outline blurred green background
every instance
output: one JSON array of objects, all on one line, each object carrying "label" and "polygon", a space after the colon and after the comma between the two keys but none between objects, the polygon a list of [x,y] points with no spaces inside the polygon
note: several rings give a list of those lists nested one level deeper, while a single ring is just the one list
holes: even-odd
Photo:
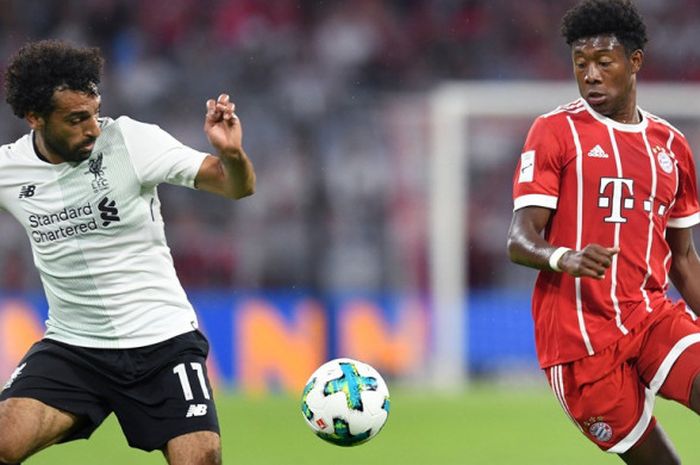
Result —
[{"label": "blurred green background", "polygon": [[[223,456],[225,464],[278,465],[315,465],[319,464],[350,465],[514,465],[581,465],[622,463],[616,456],[602,453],[571,424],[548,390],[535,387],[518,388],[481,384],[460,395],[433,395],[403,391],[392,393],[392,410],[385,428],[368,443],[352,448],[343,448],[331,445],[317,438],[302,420],[298,398],[279,396],[257,398],[231,394],[219,395],[217,400],[223,435]],[[160,452],[147,454],[128,447],[112,415],[89,441],[82,441],[56,446],[39,453],[25,463],[29,465],[144,465],[165,463]],[[657,404],[657,417],[676,444],[684,463],[700,463],[700,450],[697,446],[697,416],[667,401],[659,400]]]}]

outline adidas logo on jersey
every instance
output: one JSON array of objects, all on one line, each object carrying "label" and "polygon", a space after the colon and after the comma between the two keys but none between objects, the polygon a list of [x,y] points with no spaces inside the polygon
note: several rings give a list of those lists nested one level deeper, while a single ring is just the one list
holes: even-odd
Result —
[{"label": "adidas logo on jersey", "polygon": [[587,153],[589,157],[598,158],[609,158],[609,155],[599,146],[601,145],[597,145]]},{"label": "adidas logo on jersey", "polygon": [[186,416],[186,418],[203,416],[207,414],[208,407],[207,404],[190,404]]}]

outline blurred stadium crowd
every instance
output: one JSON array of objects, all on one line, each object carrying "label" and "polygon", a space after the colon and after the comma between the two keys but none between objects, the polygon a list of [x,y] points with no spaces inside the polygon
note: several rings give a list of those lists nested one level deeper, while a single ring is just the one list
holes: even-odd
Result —
[{"label": "blurred stadium crowd", "polygon": [[[147,0],[0,0],[0,68],[27,39],[58,38],[101,47],[107,61],[102,87],[104,116],[128,115],[141,121],[155,122],[186,143],[204,151],[209,147],[201,130],[205,101],[223,91],[230,92],[244,124],[246,145],[258,171],[258,193],[238,204],[183,189],[161,188],[166,230],[179,273],[186,287],[285,288],[315,290],[425,289],[426,283],[426,92],[444,79],[569,79],[568,49],[559,35],[559,18],[573,2],[549,0]],[[469,222],[471,261],[480,264],[481,272],[470,276],[473,286],[495,286],[503,279],[505,234],[510,216],[510,178],[524,132],[512,143],[496,145],[506,161],[477,167],[471,215],[481,221]],[[637,2],[646,18],[651,39],[641,80],[700,81],[700,0],[641,0]],[[0,291],[23,291],[39,287],[25,234],[7,214],[0,216]],[[9,143],[26,132],[26,126],[4,104],[0,110],[0,141]]]}]

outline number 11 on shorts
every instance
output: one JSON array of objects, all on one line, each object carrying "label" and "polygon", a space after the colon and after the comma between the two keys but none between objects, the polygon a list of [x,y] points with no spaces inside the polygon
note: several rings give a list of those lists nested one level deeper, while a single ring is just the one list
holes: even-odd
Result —
[{"label": "number 11 on shorts", "polygon": [[[177,374],[179,378],[186,402],[194,399],[192,388],[186,371],[186,363],[180,363],[173,368],[173,373]],[[210,399],[210,395],[206,385],[203,368],[201,364],[197,362],[191,362],[190,367],[196,372],[204,398],[208,400]]]}]

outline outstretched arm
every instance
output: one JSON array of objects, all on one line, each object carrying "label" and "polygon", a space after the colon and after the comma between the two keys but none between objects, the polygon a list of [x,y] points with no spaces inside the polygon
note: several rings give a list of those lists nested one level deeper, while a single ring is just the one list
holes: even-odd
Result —
[{"label": "outstretched arm", "polygon": [[666,239],[671,249],[672,255],[672,260],[669,277],[672,282],[690,308],[697,314],[700,313],[700,280],[697,279],[700,275],[700,259],[696,251],[690,227],[680,229],[672,228],[668,228],[666,234]]},{"label": "outstretched arm", "polygon": [[613,256],[620,250],[617,248],[610,248],[595,244],[589,244],[579,251],[569,250],[562,254],[556,251],[560,248],[548,242],[542,237],[542,233],[551,216],[551,210],[540,207],[525,207],[514,212],[508,236],[508,252],[511,260],[516,263],[534,268],[546,270],[562,271],[577,277],[590,277],[603,280],[606,269],[610,267]]},{"label": "outstretched arm", "polygon": [[211,155],[205,158],[195,179],[195,186],[199,189],[227,197],[237,199],[254,194],[256,178],[253,166],[242,146],[242,128],[238,116],[234,113],[235,105],[231,102],[227,94],[221,94],[217,100],[209,99],[206,104],[207,108],[204,126],[204,130],[208,139],[216,151],[216,156]]}]

